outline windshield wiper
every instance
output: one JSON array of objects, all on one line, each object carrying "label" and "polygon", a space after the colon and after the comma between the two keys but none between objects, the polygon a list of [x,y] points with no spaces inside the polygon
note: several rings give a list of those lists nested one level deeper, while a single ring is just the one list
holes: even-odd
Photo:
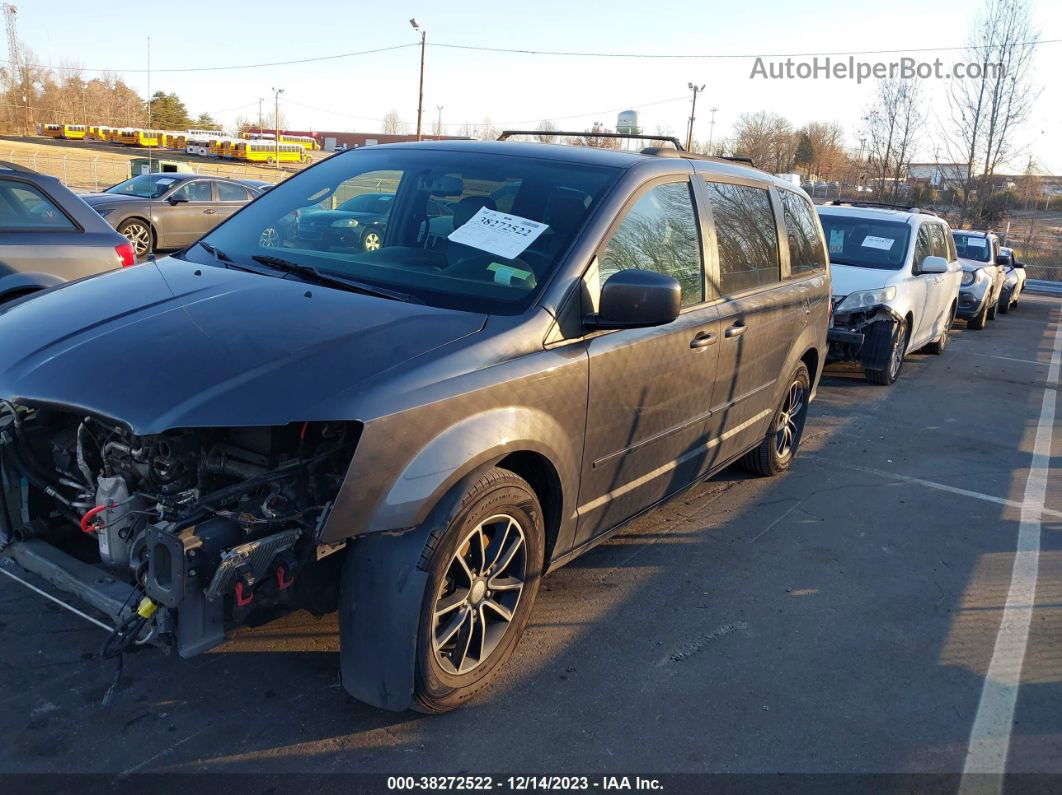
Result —
[{"label": "windshield wiper", "polygon": [[384,288],[369,284],[338,274],[320,271],[314,267],[293,262],[269,255],[255,255],[250,258],[255,261],[281,271],[287,272],[327,286],[334,286],[356,292],[408,303],[424,303],[418,298],[409,294]]},{"label": "windshield wiper", "polygon": [[238,264],[228,255],[213,245],[204,241],[198,241],[197,244],[204,249],[227,268],[235,269],[247,272],[256,273],[260,275],[265,275],[261,271]]}]

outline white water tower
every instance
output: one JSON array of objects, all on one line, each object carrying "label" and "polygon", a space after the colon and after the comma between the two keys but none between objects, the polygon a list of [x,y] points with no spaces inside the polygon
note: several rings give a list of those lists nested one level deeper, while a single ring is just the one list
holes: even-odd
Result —
[{"label": "white water tower", "polygon": [[638,112],[634,110],[626,110],[618,113],[616,127],[618,133],[630,135],[640,134],[641,130],[639,126],[638,116]]}]

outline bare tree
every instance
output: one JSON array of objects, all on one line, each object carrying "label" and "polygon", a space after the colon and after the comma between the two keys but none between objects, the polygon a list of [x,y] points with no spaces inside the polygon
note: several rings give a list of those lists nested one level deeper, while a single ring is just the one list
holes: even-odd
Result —
[{"label": "bare tree", "polygon": [[843,146],[844,135],[842,126],[836,122],[811,122],[800,128],[798,135],[806,136],[811,152],[811,159],[807,166],[808,174],[829,181],[837,178],[844,166],[847,156]]},{"label": "bare tree", "polygon": [[583,135],[579,136],[575,136],[568,142],[574,145],[594,148],[611,149],[619,149],[619,139],[614,138],[601,135],[601,133],[610,132],[599,122],[595,122],[589,130],[585,130]]},{"label": "bare tree", "polygon": [[397,109],[390,109],[385,115],[382,121],[383,128],[382,129],[383,134],[397,135],[405,132],[406,128],[406,124],[401,118]]},{"label": "bare tree", "polygon": [[744,113],[739,117],[734,130],[733,151],[735,155],[751,158],[757,167],[776,173],[789,172],[792,166],[798,141],[790,122],[777,114],[766,111],[759,111],[755,113]]},{"label": "bare tree", "polygon": [[544,134],[535,135],[534,140],[544,143],[557,143],[557,137],[545,134],[558,131],[556,126],[551,120],[543,120],[538,123],[535,129]]},{"label": "bare tree", "polygon": [[[949,122],[944,129],[945,155],[954,162],[961,163],[960,185],[949,185],[960,197],[960,223],[983,212],[992,176],[999,164],[1015,154],[1014,133],[1028,117],[1037,93],[1034,89],[1031,70],[1037,32],[1033,29],[1028,0],[986,0],[969,37],[967,53],[969,64],[980,67],[978,76],[952,80],[949,96]],[[971,208],[971,200],[976,189],[976,205]]]},{"label": "bare tree", "polygon": [[910,161],[917,148],[917,133],[922,124],[921,97],[919,84],[912,80],[879,80],[875,96],[864,117],[868,168],[880,185],[879,194],[896,198]]},{"label": "bare tree", "polygon": [[482,140],[495,140],[499,137],[500,132],[494,124],[489,116],[485,116],[481,122],[476,136]]}]

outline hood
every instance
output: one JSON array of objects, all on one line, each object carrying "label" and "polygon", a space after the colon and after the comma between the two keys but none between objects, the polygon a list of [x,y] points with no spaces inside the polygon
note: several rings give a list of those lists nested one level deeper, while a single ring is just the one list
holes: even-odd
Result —
[{"label": "hood", "polygon": [[278,425],[305,420],[354,420],[346,405],[337,417],[320,406],[339,393],[355,394],[359,385],[424,353],[482,329],[486,316],[394,301],[300,282],[168,258],[54,288],[0,311],[0,398],[65,405],[127,423],[138,435],[154,434],[171,428]]},{"label": "hood", "polygon": [[854,292],[863,290],[878,289],[887,285],[900,271],[857,267],[831,263],[831,276],[832,286],[831,291],[833,295],[846,296]]},{"label": "hood", "polygon": [[132,202],[148,202],[153,200],[147,198],[129,195],[106,193],[92,193],[88,194],[81,194],[80,197],[92,207],[102,206],[106,204],[110,204],[114,205]]},{"label": "hood", "polygon": [[960,257],[959,261],[964,271],[971,272],[994,264],[990,262],[984,262]]}]

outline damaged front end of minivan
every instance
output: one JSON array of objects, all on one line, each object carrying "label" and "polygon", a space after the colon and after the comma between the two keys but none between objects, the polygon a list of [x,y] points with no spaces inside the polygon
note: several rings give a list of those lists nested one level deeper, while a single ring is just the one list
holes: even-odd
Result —
[{"label": "damaged front end of minivan", "polygon": [[107,616],[124,643],[150,643],[188,658],[221,643],[229,626],[260,623],[296,606],[322,615],[336,608],[340,546],[318,545],[320,534],[347,471],[362,426],[356,422],[294,422],[283,426],[179,429],[139,436],[122,422],[53,405],[11,402],[0,400],[0,521],[4,573],[23,579],[39,579]]}]

